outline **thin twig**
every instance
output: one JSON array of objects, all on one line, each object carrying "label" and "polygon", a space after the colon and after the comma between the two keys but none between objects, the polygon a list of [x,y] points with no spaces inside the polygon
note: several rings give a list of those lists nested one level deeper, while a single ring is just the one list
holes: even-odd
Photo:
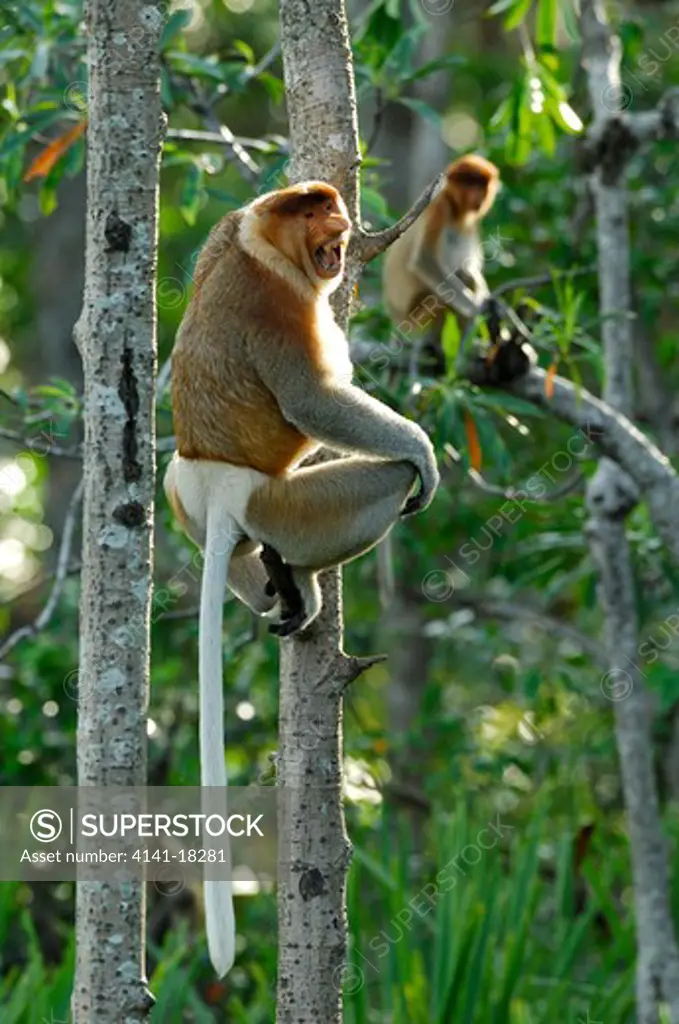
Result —
[{"label": "thin twig", "polygon": [[[17,432],[9,430],[5,428],[0,428],[0,437],[17,444],[29,451],[35,451],[37,443],[41,440],[38,438],[28,438]],[[82,457],[81,446],[74,446],[71,448],[65,448],[51,443],[45,446],[45,450],[44,454],[73,459],[79,461]]]},{"label": "thin twig", "polygon": [[[183,141],[230,145],[221,132],[196,129],[173,128],[167,130],[166,137]],[[269,141],[262,139],[257,139],[234,135],[235,142],[242,147],[259,151],[263,153],[270,153],[273,149],[287,151],[287,140],[277,136]]]},{"label": "thin twig", "polygon": [[498,298],[510,291],[520,289],[533,289],[554,283],[554,277],[577,277],[596,273],[597,267],[594,263],[585,267],[573,269],[557,270],[539,275],[529,276],[514,279],[506,282],[494,289],[491,293],[491,298]]},{"label": "thin twig", "polygon": [[[56,572],[50,572],[42,575],[23,590],[13,593],[11,596],[0,601],[0,607],[9,607],[13,605],[18,601],[23,601],[27,596],[43,587],[47,583],[55,579]],[[78,560],[70,564],[65,572],[67,576],[79,575],[82,570],[82,562]]]},{"label": "thin twig", "polygon": [[[467,474],[472,483],[485,493],[494,496],[512,500],[518,497],[526,500],[526,493],[525,489],[510,487],[506,489],[498,485],[492,484],[485,480],[481,474],[473,468],[469,468]],[[531,498],[531,502],[537,504],[552,504],[578,489],[586,481],[583,473],[577,472],[573,477],[544,496]]]},{"label": "thin twig", "polygon": [[[260,173],[260,168],[234,134],[219,118],[212,109],[212,105],[194,82],[190,80],[189,85],[193,98],[190,104],[195,113],[204,119],[210,129],[218,135],[226,145],[230,147],[234,155],[245,169],[249,180],[256,179]],[[220,99],[222,95],[214,97],[213,102]]]},{"label": "thin twig", "polygon": [[394,224],[384,230],[372,233],[366,232],[360,229],[356,232],[352,245],[354,253],[361,262],[366,263],[373,259],[384,251],[404,233],[417,219],[426,208],[443,183],[444,175],[440,174],[429,184],[406,214]]},{"label": "thin twig", "polygon": [[383,91],[378,88],[375,93],[376,106],[371,133],[370,137],[366,145],[366,153],[370,154],[378,138],[381,128],[384,111],[386,106]]},{"label": "thin twig", "polygon": [[20,628],[8,636],[4,643],[0,647],[0,661],[23,639],[34,636],[48,625],[57,606],[68,574],[71,551],[78,517],[78,512],[82,498],[85,481],[81,479],[71,497],[66,514],[58,556],[56,571],[53,585],[45,606],[32,623]]},{"label": "thin twig", "polygon": [[15,406],[20,408],[20,404],[16,398],[4,389],[0,388],[0,397],[2,397],[8,401]]},{"label": "thin twig", "polygon": [[250,68],[246,68],[243,74],[243,81],[249,81],[258,76],[272,65],[281,53],[281,43],[279,39],[262,58],[259,62]]}]

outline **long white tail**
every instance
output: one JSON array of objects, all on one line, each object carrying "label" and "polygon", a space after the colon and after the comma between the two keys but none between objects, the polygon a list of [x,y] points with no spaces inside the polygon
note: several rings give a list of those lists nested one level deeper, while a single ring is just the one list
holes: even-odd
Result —
[{"label": "long white tail", "polygon": [[[219,787],[219,808],[215,807],[217,790],[213,788],[207,800],[210,813],[219,813],[227,816],[227,777],[224,754],[224,714],[222,648],[221,636],[224,599],[228,569],[232,553],[241,535],[235,520],[212,500],[208,508],[201,593],[199,643],[199,694],[201,787]],[[204,884],[206,927],[210,959],[219,977],[225,976],[233,964],[235,955],[235,922],[231,881],[212,881],[205,879]],[[228,878],[231,872],[230,849],[227,839],[228,863],[222,866]]]}]

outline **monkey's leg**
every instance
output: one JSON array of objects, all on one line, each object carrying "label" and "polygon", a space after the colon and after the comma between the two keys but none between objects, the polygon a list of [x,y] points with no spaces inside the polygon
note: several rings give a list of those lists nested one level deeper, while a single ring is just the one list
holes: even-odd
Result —
[{"label": "monkey's leg", "polygon": [[261,549],[260,558],[268,576],[269,582],[266,589],[268,594],[277,594],[280,600],[281,626],[271,626],[269,631],[286,635],[300,629],[307,617],[305,612],[305,608],[303,596],[295,580],[291,566],[283,561],[278,552],[268,544],[264,544]]},{"label": "monkey's leg", "polygon": [[296,470],[286,476],[271,478],[253,491],[247,505],[244,526],[250,535],[272,546],[293,569],[294,578],[303,598],[305,613],[304,626],[308,625],[321,609],[320,593],[315,575],[320,570],[344,563],[372,548],[388,531],[396,521],[416,481],[416,470],[410,462],[350,458]]},{"label": "monkey's leg", "polygon": [[227,582],[229,587],[242,602],[258,615],[264,615],[270,612],[276,604],[276,595],[271,593],[268,587],[269,577],[260,559],[261,547],[250,542],[243,542],[235,551],[230,563]]}]

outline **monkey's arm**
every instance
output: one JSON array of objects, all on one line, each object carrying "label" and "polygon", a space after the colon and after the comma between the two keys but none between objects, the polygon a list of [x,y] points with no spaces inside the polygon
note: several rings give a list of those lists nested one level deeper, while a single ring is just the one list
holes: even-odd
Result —
[{"label": "monkey's arm", "polygon": [[437,255],[422,241],[414,248],[410,263],[411,272],[419,279],[423,286],[431,290],[452,312],[469,319],[479,314],[481,304],[487,293],[487,287],[482,277],[484,293],[479,295],[479,280],[463,268],[447,271],[442,267]]},{"label": "monkey's arm", "polygon": [[431,501],[439,482],[439,475],[432,445],[426,433],[416,424],[406,419],[346,380],[335,380],[319,371],[301,346],[282,344],[273,356],[255,349],[251,354],[256,369],[262,380],[276,398],[284,417],[306,436],[347,452],[359,453],[379,458],[410,461],[421,479],[421,491],[406,503],[405,514],[412,514],[425,508]]}]

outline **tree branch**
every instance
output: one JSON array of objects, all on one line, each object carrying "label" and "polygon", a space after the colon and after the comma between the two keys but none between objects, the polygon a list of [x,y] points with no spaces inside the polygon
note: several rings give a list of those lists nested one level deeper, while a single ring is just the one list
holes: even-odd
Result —
[{"label": "tree branch", "polygon": [[[19,445],[23,448],[30,452],[35,450],[38,439],[27,438],[19,433],[5,428],[0,428],[0,437],[8,440]],[[80,446],[74,446],[70,448],[64,448],[51,442],[49,445],[45,445],[46,449],[44,454],[78,460],[82,459],[82,450]]]},{"label": "tree branch", "polygon": [[[602,607],[609,668],[605,678],[629,682],[629,693],[614,702],[616,739],[631,852],[637,948],[636,981],[637,1019],[641,1022],[657,1021],[662,1005],[672,1021],[679,1021],[679,957],[671,906],[668,852],[661,819],[653,759],[650,698],[638,669],[639,633],[635,571],[625,520],[638,499],[620,465],[603,458],[588,484],[586,533],[597,574],[597,594]],[[600,139],[592,174],[599,272],[599,302],[605,363],[604,398],[618,415],[631,415],[634,405],[631,261],[628,190],[625,174],[627,162],[639,142],[621,115],[621,40],[609,29],[606,0],[581,0],[580,27],[583,42],[582,63],[586,73],[593,115],[593,137]],[[673,470],[663,488],[675,515],[671,525],[653,493],[647,494],[649,507],[659,530],[677,558],[677,478]]]},{"label": "tree branch", "polygon": [[440,174],[427,187],[404,216],[394,224],[384,230],[372,233],[366,232],[359,228],[355,231],[352,243],[352,251],[354,256],[363,263],[367,263],[383,252],[407,230],[427,207],[444,182],[444,175]]},{"label": "tree branch", "polygon": [[[509,500],[525,496],[525,489],[512,487],[507,488],[489,483],[478,471],[470,467],[467,471],[467,476],[478,489],[487,494]],[[583,483],[586,477],[580,472],[576,472],[571,479],[567,480],[560,486],[540,498],[536,497],[532,499],[535,504],[551,504],[557,501],[578,489]]]},{"label": "tree branch", "polygon": [[481,617],[486,619],[516,621],[535,625],[545,632],[551,635],[557,634],[579,646],[584,652],[591,656],[600,667],[607,668],[607,656],[604,647],[570,624],[539,609],[535,609],[527,605],[518,603],[514,600],[502,600],[483,594],[463,591],[454,593],[453,602],[456,606],[469,608]]},{"label": "tree branch", "polygon": [[259,151],[266,154],[275,149],[287,151],[287,141],[279,137],[275,140],[258,139],[234,135],[232,140],[226,139],[222,132],[196,129],[182,129],[172,128],[167,130],[167,138],[191,142],[196,142],[220,145],[226,145],[230,147],[235,143],[244,148]]},{"label": "tree branch", "polygon": [[633,480],[647,504],[657,531],[679,566],[679,477],[666,456],[627,417],[584,389],[559,376],[552,377],[548,388],[546,371],[534,368],[529,374],[513,382],[510,388],[511,392],[550,412],[558,418],[577,428],[586,440],[597,445],[603,453],[618,464]]}]

